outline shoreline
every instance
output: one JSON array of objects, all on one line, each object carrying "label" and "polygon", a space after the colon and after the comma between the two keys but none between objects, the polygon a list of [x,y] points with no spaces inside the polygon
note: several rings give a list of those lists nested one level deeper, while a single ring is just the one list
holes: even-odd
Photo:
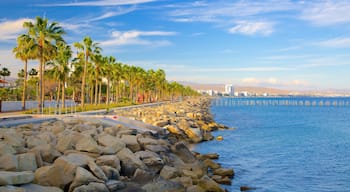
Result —
[{"label": "shoreline", "polygon": [[219,184],[230,184],[234,173],[233,169],[223,168],[213,160],[218,158],[218,154],[200,154],[189,150],[188,143],[196,143],[214,139],[210,131],[228,128],[215,122],[210,112],[210,98],[197,98],[160,106],[137,108],[130,110],[111,112],[105,116],[110,118],[74,117],[64,118],[51,122],[46,122],[36,125],[31,124],[21,125],[11,129],[0,129],[0,159],[3,163],[0,167],[0,189],[4,190],[14,188],[29,190],[36,189],[58,191],[131,191],[226,191]]}]

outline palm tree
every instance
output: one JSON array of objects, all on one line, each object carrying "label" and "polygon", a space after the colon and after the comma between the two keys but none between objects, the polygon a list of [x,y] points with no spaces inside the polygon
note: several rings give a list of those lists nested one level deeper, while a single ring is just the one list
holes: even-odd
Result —
[{"label": "palm tree", "polygon": [[80,52],[84,57],[84,63],[82,80],[81,91],[81,106],[84,107],[85,93],[86,75],[87,71],[87,67],[90,57],[93,53],[97,53],[100,52],[101,48],[97,46],[99,45],[98,44],[93,42],[91,38],[88,36],[86,36],[83,40],[82,42],[75,42],[74,45]]},{"label": "palm tree", "polygon": [[10,76],[11,72],[7,69],[9,68],[3,67],[1,71],[0,72],[0,76],[2,76],[5,81],[5,77],[7,76]]},{"label": "palm tree", "polygon": [[62,90],[62,107],[65,107],[65,83],[66,85],[68,75],[70,70],[68,65],[69,61],[72,56],[72,51],[70,46],[64,43],[59,43],[57,46],[57,54],[54,60],[51,64],[53,65],[53,69],[54,77],[58,80],[57,101],[58,102],[60,97],[59,96],[60,91]]},{"label": "palm tree", "polygon": [[36,19],[34,23],[30,21],[24,22],[23,27],[28,30],[28,35],[34,42],[30,53],[34,54],[39,61],[40,64],[39,69],[39,88],[38,109],[42,112],[44,100],[44,63],[52,59],[56,52],[56,47],[54,46],[60,42],[64,42],[62,35],[65,34],[63,28],[59,26],[57,22],[49,23],[47,18],[36,17]]},{"label": "palm tree", "polygon": [[98,96],[101,91],[98,87],[98,85],[100,78],[103,73],[102,69],[103,61],[103,56],[100,54],[95,54],[92,58],[93,62],[94,60],[95,67],[94,65],[95,83],[95,89],[94,100],[94,104],[97,105],[98,103]]},{"label": "palm tree", "polygon": [[27,82],[27,78],[28,74],[27,72],[28,60],[36,58],[35,57],[31,49],[34,45],[34,41],[29,36],[24,34],[24,35],[19,36],[17,39],[17,46],[13,49],[13,53],[15,53],[15,57],[23,61],[24,62],[23,79],[22,101],[22,110],[25,110],[26,108],[26,102]]},{"label": "palm tree", "polygon": [[113,70],[113,65],[115,65],[116,61],[115,57],[111,56],[107,57],[105,59],[106,62],[105,63],[107,75],[107,91],[106,96],[107,106],[109,105],[110,97],[110,83]]}]

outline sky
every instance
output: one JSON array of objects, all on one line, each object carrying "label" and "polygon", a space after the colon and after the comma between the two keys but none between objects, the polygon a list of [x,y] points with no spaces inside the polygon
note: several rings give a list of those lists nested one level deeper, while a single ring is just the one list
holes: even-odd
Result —
[{"label": "sky", "polygon": [[[26,33],[22,26],[24,21],[33,21],[36,16],[48,18],[50,22],[58,22],[67,33],[64,38],[68,44],[81,41],[85,36],[89,36],[102,47],[104,56],[114,55],[121,63],[139,66],[148,69],[165,69],[168,80],[210,84],[232,84],[236,86],[259,86],[290,89],[350,89],[350,0],[202,0],[69,0],[0,0],[0,61],[1,67],[8,67],[12,72],[12,76],[16,76],[18,71],[23,67],[23,63],[13,57],[12,50],[16,45],[16,38],[21,34]],[[33,60],[28,68],[37,68],[38,62]]]}]

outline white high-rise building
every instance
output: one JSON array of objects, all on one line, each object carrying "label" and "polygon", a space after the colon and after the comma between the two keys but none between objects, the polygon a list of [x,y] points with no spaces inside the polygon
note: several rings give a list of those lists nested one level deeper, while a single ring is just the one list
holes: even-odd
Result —
[{"label": "white high-rise building", "polygon": [[230,96],[234,96],[234,88],[232,84],[229,84],[225,85],[225,93],[229,95]]}]

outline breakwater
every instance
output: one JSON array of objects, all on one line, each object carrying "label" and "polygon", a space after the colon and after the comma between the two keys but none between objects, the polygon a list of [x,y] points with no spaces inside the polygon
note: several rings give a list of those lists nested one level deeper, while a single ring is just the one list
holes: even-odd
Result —
[{"label": "breakwater", "polygon": [[[209,111],[210,100],[195,99],[172,104],[139,109],[128,110],[124,115],[130,114],[129,119],[122,119],[120,112],[112,112],[101,117],[87,116],[66,116],[36,124],[28,123],[9,128],[0,128],[0,191],[11,189],[33,191],[66,191],[70,192],[87,191],[101,191],[105,192],[116,191],[225,191],[219,183],[229,184],[234,173],[233,169],[223,167],[214,161],[219,156],[215,153],[203,154],[191,152],[186,143],[213,139],[209,131],[227,127],[214,123]],[[173,133],[169,130],[176,130],[178,133]],[[155,121],[152,123],[143,123],[147,121]],[[142,118],[143,122],[136,118]]]},{"label": "breakwater", "polygon": [[212,103],[213,106],[223,106],[227,107],[240,106],[325,106],[350,107],[350,97],[227,97],[225,98],[215,98]]}]

